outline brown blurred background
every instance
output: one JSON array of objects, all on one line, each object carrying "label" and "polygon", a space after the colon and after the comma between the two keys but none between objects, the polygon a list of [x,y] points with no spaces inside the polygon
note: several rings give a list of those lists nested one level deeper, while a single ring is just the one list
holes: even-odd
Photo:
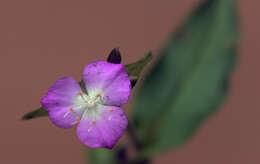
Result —
[{"label": "brown blurred background", "polygon": [[[0,95],[1,102],[0,127],[1,132],[0,143],[0,164],[7,164],[61,164],[79,164],[84,162],[82,150],[83,146],[76,137],[75,129],[63,130],[56,127],[46,118],[23,122],[20,119],[23,114],[38,107],[40,99],[55,80],[64,76],[72,76],[79,80],[84,66],[91,61],[105,59],[110,50],[119,44],[123,55],[124,63],[129,63],[138,59],[147,51],[151,49],[156,54],[157,49],[166,38],[168,33],[184,19],[194,6],[198,4],[199,0],[91,0],[0,0],[0,72],[1,76]],[[260,1],[254,0],[240,0],[239,5],[243,33],[241,39],[240,56],[240,63],[233,75],[232,82],[232,91],[226,103],[218,113],[204,124],[192,140],[182,148],[156,156],[154,163],[195,164],[260,164],[260,100],[260,83],[259,68],[260,36],[259,9]]]}]

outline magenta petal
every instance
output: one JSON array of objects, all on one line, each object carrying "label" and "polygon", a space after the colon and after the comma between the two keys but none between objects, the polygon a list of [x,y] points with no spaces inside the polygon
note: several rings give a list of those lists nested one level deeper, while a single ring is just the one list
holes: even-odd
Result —
[{"label": "magenta petal", "polygon": [[88,146],[92,148],[106,148],[111,149],[116,144],[119,139],[123,134],[127,126],[127,119],[126,115],[122,109],[117,107],[113,107],[103,106],[102,113],[102,117],[97,120],[92,119],[88,117],[84,119],[82,119],[77,128],[77,135],[81,142]]},{"label": "magenta petal", "polygon": [[104,61],[96,61],[98,62],[89,63],[91,64],[87,65],[83,73],[83,79],[86,85],[87,91],[88,89],[89,94],[94,93],[101,92],[102,96],[102,100],[103,104],[113,106],[120,106],[124,104],[128,101],[130,94],[131,90],[131,86],[130,81],[125,68],[124,65],[120,64],[115,64]]},{"label": "magenta petal", "polygon": [[57,126],[63,128],[69,128],[73,126],[75,121],[76,123],[78,116],[79,118],[80,114],[74,112],[68,112],[73,106],[73,100],[78,93],[82,91],[77,81],[70,77],[66,77],[61,79],[57,81],[51,86],[46,95],[46,96],[42,98],[41,103],[44,109],[48,111],[51,121]]},{"label": "magenta petal", "polygon": [[[49,117],[52,122],[57,126],[61,128],[70,128],[74,126],[77,122],[77,119],[82,115],[73,113],[72,112],[66,113],[68,110],[68,108],[62,108],[58,111],[50,111],[49,113]],[[66,117],[63,116],[66,115]]]}]

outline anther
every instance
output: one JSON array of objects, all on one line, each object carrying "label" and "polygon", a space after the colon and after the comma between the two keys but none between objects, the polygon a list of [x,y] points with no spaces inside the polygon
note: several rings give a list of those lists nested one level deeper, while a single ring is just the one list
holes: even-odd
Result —
[{"label": "anther", "polygon": [[82,119],[78,118],[77,120],[78,124],[81,120]]},{"label": "anther", "polygon": [[68,116],[67,115],[71,112],[73,112],[73,109],[71,108],[69,108],[67,112],[64,114],[64,118]]},{"label": "anther", "polygon": [[82,96],[82,92],[79,92],[78,95],[81,96]]},{"label": "anther", "polygon": [[97,97],[101,97],[102,96],[99,92],[99,94],[97,94]]},{"label": "anther", "polygon": [[111,109],[108,111],[112,112],[115,110]]},{"label": "anther", "polygon": [[92,125],[96,125],[96,121],[94,121],[93,120]]}]

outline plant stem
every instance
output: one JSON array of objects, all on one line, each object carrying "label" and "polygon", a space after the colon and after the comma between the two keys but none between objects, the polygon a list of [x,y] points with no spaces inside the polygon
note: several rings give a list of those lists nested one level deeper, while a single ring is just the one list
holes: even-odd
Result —
[{"label": "plant stem", "polygon": [[133,124],[129,121],[127,128],[127,130],[129,137],[135,148],[137,152],[141,150],[142,149],[142,145],[139,141],[135,133],[135,130]]},{"label": "plant stem", "polygon": [[[143,146],[141,142],[139,141],[137,136],[135,132],[135,127],[132,125],[134,124],[129,121],[128,125],[127,130],[129,137],[129,138],[133,144],[135,148],[136,152],[137,153],[143,149]],[[147,159],[144,159],[140,160],[128,161],[129,164],[149,164],[149,160]]]}]

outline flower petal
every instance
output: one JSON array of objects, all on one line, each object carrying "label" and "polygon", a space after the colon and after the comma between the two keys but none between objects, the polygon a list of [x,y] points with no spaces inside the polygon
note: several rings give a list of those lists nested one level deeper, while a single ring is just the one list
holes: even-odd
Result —
[{"label": "flower petal", "polygon": [[83,73],[83,79],[86,85],[89,94],[95,96],[95,94],[102,94],[102,100],[103,104],[113,106],[120,106],[126,103],[128,100],[130,96],[131,88],[131,84],[125,68],[124,65],[120,64],[115,64],[104,61],[96,61],[98,62],[94,62],[87,65]]},{"label": "flower petal", "polygon": [[50,118],[51,121],[57,126],[63,128],[69,128],[73,126],[74,126],[74,122],[76,122],[78,118],[81,114],[73,110],[73,99],[77,96],[80,91],[81,93],[81,89],[77,81],[70,77],[66,77],[57,81],[51,86],[46,95],[46,96],[42,98],[41,103],[44,109],[48,111]]},{"label": "flower petal", "polygon": [[77,135],[81,142],[88,146],[92,148],[106,148],[111,149],[117,142],[122,135],[125,130],[127,126],[127,119],[126,115],[122,109],[117,107],[109,106],[101,106],[103,107],[101,115],[101,118],[97,120],[93,118],[89,117],[82,118],[82,119],[77,128]]}]

